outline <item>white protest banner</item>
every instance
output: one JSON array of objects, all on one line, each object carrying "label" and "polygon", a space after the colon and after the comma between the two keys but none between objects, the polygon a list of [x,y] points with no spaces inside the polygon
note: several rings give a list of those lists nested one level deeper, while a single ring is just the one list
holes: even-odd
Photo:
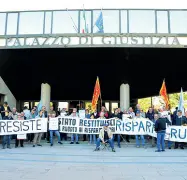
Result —
[{"label": "white protest banner", "polygon": [[59,122],[57,118],[50,118],[49,121],[49,130],[58,130],[59,126]]},{"label": "white protest banner", "polygon": [[[113,119],[84,119],[69,117],[58,117],[59,121],[59,126],[60,132],[66,133],[87,134],[99,134],[99,132],[103,127],[104,124],[107,123],[109,124],[109,128],[112,130],[113,134],[119,134],[138,135],[148,135],[154,137],[158,136],[157,135],[157,134],[154,130],[154,123],[148,119],[144,118],[125,119],[122,121],[123,120]],[[187,126],[171,126],[166,128],[166,140],[181,142],[187,142]]]},{"label": "white protest banner", "polygon": [[22,120],[0,120],[0,136],[3,135],[10,135],[21,134],[34,133],[47,132],[47,119],[45,118],[36,118],[38,119]]},{"label": "white protest banner", "polygon": [[109,124],[111,129],[114,134],[115,130],[115,119],[83,119],[75,117],[58,117],[59,123],[59,131],[64,133],[68,133],[85,134],[99,134],[99,131],[103,128],[103,124],[107,123]]}]

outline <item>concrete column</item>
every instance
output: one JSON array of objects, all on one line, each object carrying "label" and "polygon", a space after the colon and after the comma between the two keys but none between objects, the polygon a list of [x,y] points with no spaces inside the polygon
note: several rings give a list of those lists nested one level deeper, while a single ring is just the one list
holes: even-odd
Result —
[{"label": "concrete column", "polygon": [[43,106],[46,106],[46,110],[49,111],[51,98],[51,89],[50,85],[46,83],[42,83],[41,86],[41,101]]},{"label": "concrete column", "polygon": [[121,84],[120,89],[120,107],[123,112],[124,110],[129,108],[130,104],[130,89],[128,84]]}]

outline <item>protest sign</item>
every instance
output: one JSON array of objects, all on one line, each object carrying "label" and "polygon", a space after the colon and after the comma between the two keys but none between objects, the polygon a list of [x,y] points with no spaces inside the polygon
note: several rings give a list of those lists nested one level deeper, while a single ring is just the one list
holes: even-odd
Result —
[{"label": "protest sign", "polygon": [[57,118],[50,118],[49,121],[49,130],[58,130],[59,126],[59,122]]},{"label": "protest sign", "polygon": [[0,135],[6,135],[21,134],[34,133],[47,132],[47,119],[43,118],[36,118],[38,119],[22,120],[23,121],[17,120],[0,120]]},{"label": "protest sign", "polygon": [[17,139],[19,140],[22,139],[20,140],[24,139],[27,139],[26,134],[17,134]]}]

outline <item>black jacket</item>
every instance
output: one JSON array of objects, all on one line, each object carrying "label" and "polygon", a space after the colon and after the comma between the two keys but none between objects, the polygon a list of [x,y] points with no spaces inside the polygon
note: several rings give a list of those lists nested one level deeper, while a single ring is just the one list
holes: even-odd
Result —
[{"label": "black jacket", "polygon": [[187,120],[185,116],[179,117],[177,116],[174,122],[173,121],[173,125],[180,126],[186,124],[187,124]]},{"label": "black jacket", "polygon": [[171,122],[166,118],[158,118],[160,119],[156,120],[155,125],[155,131],[157,132],[166,130],[166,124],[172,125],[171,124]]},{"label": "black jacket", "polygon": [[[5,110],[4,106],[0,106],[0,112],[3,119],[5,116],[5,112],[1,112],[4,111],[5,111]],[[8,113],[9,112],[11,112],[11,110],[9,106],[7,106]]]}]

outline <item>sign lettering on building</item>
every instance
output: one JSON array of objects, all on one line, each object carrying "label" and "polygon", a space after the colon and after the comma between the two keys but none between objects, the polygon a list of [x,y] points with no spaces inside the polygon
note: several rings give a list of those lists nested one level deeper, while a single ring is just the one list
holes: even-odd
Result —
[{"label": "sign lettering on building", "polygon": [[50,47],[54,48],[61,47],[184,47],[187,43],[187,37],[180,37],[173,35],[164,35],[158,34],[150,35],[143,34],[145,35],[137,34],[106,34],[102,35],[94,34],[65,34],[61,35],[32,35],[26,36],[28,35],[12,36],[1,36],[0,39],[0,48],[46,48]]}]

